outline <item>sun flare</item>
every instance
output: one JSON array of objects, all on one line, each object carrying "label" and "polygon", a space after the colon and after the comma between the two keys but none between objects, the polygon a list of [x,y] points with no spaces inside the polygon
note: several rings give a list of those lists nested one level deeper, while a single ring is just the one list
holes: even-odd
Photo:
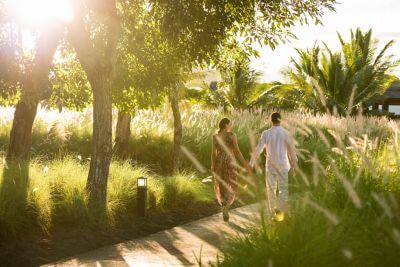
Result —
[{"label": "sun flare", "polygon": [[70,22],[74,18],[73,11],[71,5],[70,0],[9,0],[9,6],[11,9],[15,19],[25,24],[32,26],[42,26],[55,21],[59,21]]}]

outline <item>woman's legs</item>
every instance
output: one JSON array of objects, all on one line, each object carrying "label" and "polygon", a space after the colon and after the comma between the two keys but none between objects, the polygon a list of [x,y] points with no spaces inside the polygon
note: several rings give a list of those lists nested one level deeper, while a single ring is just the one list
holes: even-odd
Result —
[{"label": "woman's legs", "polygon": [[225,221],[229,221],[229,211],[230,205],[224,205],[223,207],[222,205],[222,210],[223,220]]},{"label": "woman's legs", "polygon": [[217,173],[214,173],[214,188],[218,201],[222,208],[222,210],[224,221],[229,221],[229,210],[235,199],[237,188],[238,187],[237,180],[237,176],[233,169],[233,171],[224,171],[219,172],[224,174],[219,176]]},{"label": "woman's legs", "polygon": [[234,196],[231,191],[230,187],[226,184],[221,183],[220,186],[221,197],[221,201],[223,220],[225,221],[229,221],[229,211],[230,207],[233,202],[234,198]]}]

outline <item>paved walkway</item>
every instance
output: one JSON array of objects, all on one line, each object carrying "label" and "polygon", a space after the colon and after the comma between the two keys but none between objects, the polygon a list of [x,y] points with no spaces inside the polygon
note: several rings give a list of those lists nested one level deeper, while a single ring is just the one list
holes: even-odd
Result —
[{"label": "paved walkway", "polygon": [[201,257],[202,264],[207,264],[211,261],[215,262],[219,253],[218,251],[227,239],[239,234],[244,229],[255,224],[259,219],[257,203],[249,206],[242,207],[231,211],[231,218],[229,223],[224,223],[222,219],[221,213],[161,232],[156,233],[146,237],[103,248],[77,256],[77,257],[49,265],[48,266],[132,266],[138,267],[151,266],[199,266],[196,258]]}]

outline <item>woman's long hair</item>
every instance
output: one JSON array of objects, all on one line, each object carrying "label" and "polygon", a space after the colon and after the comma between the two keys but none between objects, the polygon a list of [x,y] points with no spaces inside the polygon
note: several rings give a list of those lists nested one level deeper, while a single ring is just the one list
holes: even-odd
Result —
[{"label": "woman's long hair", "polygon": [[218,133],[221,133],[226,127],[230,122],[231,121],[227,118],[223,118],[219,123],[219,129]]}]

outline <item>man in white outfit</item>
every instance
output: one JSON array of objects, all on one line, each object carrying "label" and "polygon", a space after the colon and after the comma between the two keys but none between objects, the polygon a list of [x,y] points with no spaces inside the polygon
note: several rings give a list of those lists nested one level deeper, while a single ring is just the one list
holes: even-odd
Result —
[{"label": "man in white outfit", "polygon": [[296,171],[297,167],[297,158],[293,139],[287,130],[286,130],[280,125],[281,117],[279,113],[272,113],[271,118],[273,126],[269,129],[263,132],[256,149],[249,164],[253,167],[261,153],[266,149],[266,174],[267,196],[268,205],[270,205],[270,194],[272,190],[272,196],[274,196],[278,203],[275,207],[275,219],[280,213],[283,221],[283,212],[285,209],[289,194],[288,185],[288,174],[290,170]]}]

